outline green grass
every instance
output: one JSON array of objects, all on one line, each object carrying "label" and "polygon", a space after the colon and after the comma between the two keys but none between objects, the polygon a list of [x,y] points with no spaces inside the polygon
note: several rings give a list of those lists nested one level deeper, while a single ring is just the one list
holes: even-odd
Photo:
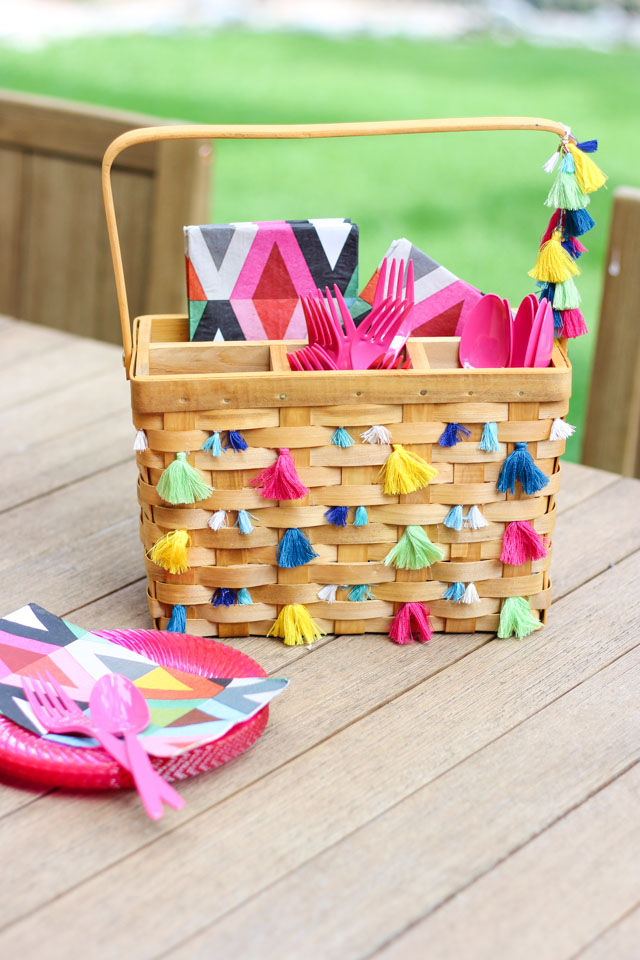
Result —
[{"label": "green grass", "polygon": [[[591,336],[573,344],[574,394],[570,419],[579,426],[583,417],[599,302],[604,253],[613,187],[625,183],[636,184],[640,129],[632,97],[640,79],[640,56],[631,50],[610,54],[498,44],[486,39],[450,44],[359,38],[342,41],[301,34],[257,34],[227,30],[219,33],[105,38],[59,43],[37,51],[0,50],[0,85],[197,122],[282,123],[502,114],[543,116],[569,123],[580,138],[600,138],[599,164],[610,174],[609,189],[596,194],[590,208],[598,227],[586,238],[591,252],[580,261],[585,275],[578,279]],[[535,260],[537,242],[550,213],[543,205],[550,182],[540,166],[557,144],[555,136],[530,133],[486,133],[303,142],[225,142],[219,146],[216,164],[215,221],[348,215],[361,225],[361,282],[365,281],[392,238],[406,236],[471,283],[517,302],[532,288],[526,273]],[[569,457],[579,458],[579,433],[569,445]]]}]

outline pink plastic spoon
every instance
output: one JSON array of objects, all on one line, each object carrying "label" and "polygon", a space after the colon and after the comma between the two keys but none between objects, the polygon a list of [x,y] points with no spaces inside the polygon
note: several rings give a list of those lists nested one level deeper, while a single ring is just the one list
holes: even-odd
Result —
[{"label": "pink plastic spoon", "polygon": [[535,367],[547,367],[550,362],[553,349],[555,334],[552,305],[547,300],[543,299],[540,304],[541,317],[539,325],[539,332],[532,364]]},{"label": "pink plastic spoon", "polygon": [[481,298],[470,312],[465,324],[460,341],[459,354],[461,365],[467,368],[499,368],[508,366],[511,340],[511,317],[507,313],[503,300],[495,294],[488,294]]},{"label": "pink plastic spoon", "polygon": [[511,355],[509,366],[514,367],[522,367],[527,366],[526,360],[527,352],[538,307],[538,302],[534,295],[528,295],[522,301],[513,320],[513,339]]}]

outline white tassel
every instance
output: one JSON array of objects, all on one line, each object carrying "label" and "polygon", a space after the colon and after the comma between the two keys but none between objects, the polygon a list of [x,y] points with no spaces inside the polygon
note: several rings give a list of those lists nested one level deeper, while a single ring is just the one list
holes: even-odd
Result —
[{"label": "white tassel", "polygon": [[338,585],[332,584],[334,585],[327,585],[321,588],[318,592],[318,598],[331,604],[336,601],[336,594],[338,589]]},{"label": "white tassel", "polygon": [[143,429],[139,429],[136,434],[133,445],[133,450],[137,452],[142,452],[148,449],[148,443],[145,431]]},{"label": "white tassel", "polygon": [[478,602],[480,598],[474,583],[469,583],[466,588],[462,598],[461,602],[465,604],[472,604]]},{"label": "white tassel", "polygon": [[489,523],[484,516],[478,506],[475,505],[470,507],[464,521],[469,529],[476,530],[487,527]]},{"label": "white tassel", "polygon": [[360,435],[362,441],[371,444],[390,444],[392,439],[390,431],[386,427],[378,425],[373,425]]},{"label": "white tassel", "polygon": [[227,511],[220,509],[212,514],[208,521],[208,525],[212,530],[217,531],[227,526]]},{"label": "white tassel", "polygon": [[564,440],[568,439],[574,434],[576,427],[567,423],[562,418],[555,418],[552,424],[549,437],[550,441]]},{"label": "white tassel", "polygon": [[553,153],[543,165],[543,170],[547,173],[552,173],[556,166],[560,157],[560,150],[558,149]]}]

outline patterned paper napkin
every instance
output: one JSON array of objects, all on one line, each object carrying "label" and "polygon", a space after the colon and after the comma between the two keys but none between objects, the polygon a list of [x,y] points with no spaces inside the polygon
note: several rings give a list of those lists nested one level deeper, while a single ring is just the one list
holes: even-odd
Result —
[{"label": "patterned paper napkin", "polygon": [[96,746],[97,742],[87,737],[47,734],[34,718],[22,688],[22,676],[36,676],[45,679],[48,670],[86,713],[90,692],[97,679],[108,673],[119,673],[131,679],[148,701],[151,723],[139,738],[148,754],[165,757],[174,756],[224,736],[234,726],[251,718],[288,685],[288,680],[277,678],[207,678],[165,667],[120,645],[75,626],[34,604],[29,604],[0,620],[0,713],[21,726],[48,739],[79,747]]}]

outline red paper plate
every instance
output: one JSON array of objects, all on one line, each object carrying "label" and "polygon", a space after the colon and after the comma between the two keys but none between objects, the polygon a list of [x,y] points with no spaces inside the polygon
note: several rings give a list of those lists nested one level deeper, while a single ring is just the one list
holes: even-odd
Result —
[{"label": "red paper plate", "polygon": [[[0,715],[0,769],[20,779],[43,784],[90,790],[133,786],[130,774],[122,768],[101,748],[75,748],[42,739]],[[192,636],[152,630],[130,631],[94,631],[99,635],[152,659],[159,664],[208,677],[267,677],[265,670],[250,657],[235,649],[214,641]],[[180,780],[212,769],[241,754],[259,738],[267,724],[269,707],[265,706],[260,712],[219,739],[172,758],[151,758],[153,766],[168,780]]]}]

